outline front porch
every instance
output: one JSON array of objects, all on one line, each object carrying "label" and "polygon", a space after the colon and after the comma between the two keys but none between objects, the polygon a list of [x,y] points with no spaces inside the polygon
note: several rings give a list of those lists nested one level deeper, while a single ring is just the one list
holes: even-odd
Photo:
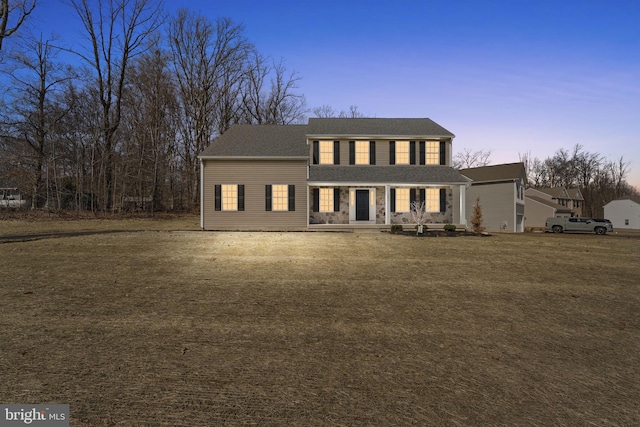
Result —
[{"label": "front porch", "polygon": [[399,224],[406,228],[415,227],[415,222],[409,204],[414,201],[425,202],[427,209],[427,218],[425,224],[430,228],[442,228],[446,224],[456,224],[457,228],[466,228],[464,210],[464,185],[435,186],[407,185],[344,185],[309,186],[309,194],[310,206],[307,226],[311,230],[327,230],[331,229],[342,230],[387,230],[393,225]]}]

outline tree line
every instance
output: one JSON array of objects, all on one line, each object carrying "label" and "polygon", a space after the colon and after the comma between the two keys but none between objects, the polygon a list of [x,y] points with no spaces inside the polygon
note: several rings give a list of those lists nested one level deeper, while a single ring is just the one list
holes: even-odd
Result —
[{"label": "tree line", "polygon": [[584,198],[582,210],[582,215],[590,217],[604,217],[604,205],[610,201],[626,196],[635,196],[640,195],[639,191],[628,183],[626,179],[630,171],[630,163],[622,156],[615,160],[610,160],[599,154],[586,151],[582,145],[577,144],[570,150],[562,148],[557,150],[553,155],[543,160],[531,156],[531,153],[520,153],[520,160],[524,163],[527,174],[528,186],[534,188],[557,187],[578,188]]},{"label": "tree line", "polygon": [[[227,18],[211,19],[185,9],[168,16],[158,0],[65,0],[64,7],[82,24],[84,45],[71,51],[65,41],[23,31],[25,19],[33,12],[37,0],[0,0],[0,157],[0,185],[19,187],[32,208],[69,209],[108,212],[127,210],[196,210],[199,205],[200,176],[197,155],[233,124],[287,124],[303,122],[308,111],[304,96],[297,92],[298,74],[287,70],[282,60],[277,61],[261,54],[246,36],[244,26]],[[613,162],[576,144],[572,151],[561,149],[543,161],[526,153],[519,156],[525,165],[530,187],[579,187],[585,199],[583,214],[601,217],[604,203],[626,195],[638,195],[638,191],[625,182],[631,166],[622,158]],[[492,151],[461,149],[452,160],[456,169],[489,165]],[[310,110],[317,117],[365,117],[354,104],[346,111],[324,105]],[[8,36],[15,40],[10,49],[3,42]],[[61,57],[74,58],[73,63],[64,62]],[[20,40],[14,34],[22,27]]]},{"label": "tree line", "polygon": [[[32,208],[71,209],[109,212],[124,209],[169,210],[196,210],[199,204],[200,173],[197,155],[229,127],[237,123],[264,124],[288,124],[302,121],[307,110],[304,96],[297,92],[298,74],[287,70],[282,60],[276,61],[260,53],[246,35],[244,26],[227,18],[212,20],[188,10],[180,10],[173,16],[167,16],[160,2],[152,0],[68,0],[64,4],[82,25],[86,42],[77,50],[65,48],[66,41],[24,34],[9,50],[2,48],[3,95],[0,107],[0,182],[21,188]],[[0,0],[6,11],[1,16],[10,31],[2,31],[0,41],[13,34],[36,5],[34,1]],[[63,53],[76,59],[72,64],[59,60]]]}]

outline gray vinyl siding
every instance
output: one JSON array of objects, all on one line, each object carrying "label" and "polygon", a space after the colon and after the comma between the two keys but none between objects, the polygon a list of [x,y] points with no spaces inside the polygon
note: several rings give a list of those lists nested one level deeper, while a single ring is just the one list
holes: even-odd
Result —
[{"label": "gray vinyl siding", "polygon": [[526,202],[525,215],[525,226],[529,228],[532,227],[545,227],[546,218],[555,216],[555,210],[551,207],[538,202],[533,200],[529,200]]},{"label": "gray vinyl siding", "polygon": [[483,220],[483,224],[487,231],[492,232],[496,232],[503,231],[503,222],[507,224],[505,231],[512,232],[516,231],[515,204],[516,196],[514,182],[498,183],[473,185],[466,190],[466,214],[468,226],[471,227],[471,222],[477,197],[480,197],[480,203]]},{"label": "gray vinyl siding", "polygon": [[[208,230],[289,230],[306,229],[308,209],[306,174],[307,161],[303,160],[220,160],[206,159],[202,161],[204,166],[203,199],[203,229]],[[245,188],[245,211],[215,211],[215,198],[214,189],[216,184],[243,184]],[[295,185],[295,211],[265,211],[265,188],[267,184],[278,184]]]}]

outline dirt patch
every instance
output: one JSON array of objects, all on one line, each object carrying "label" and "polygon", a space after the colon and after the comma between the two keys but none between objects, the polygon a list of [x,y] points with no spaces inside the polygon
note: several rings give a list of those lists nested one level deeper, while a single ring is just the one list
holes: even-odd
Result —
[{"label": "dirt patch", "polygon": [[[0,402],[70,403],[72,426],[134,425],[467,425],[638,425],[640,392],[640,273],[638,240],[589,235],[506,234],[483,238],[415,239],[383,233],[239,233],[139,231],[40,240],[0,246],[1,276]],[[119,228],[117,224],[104,222],[104,230]]]}]

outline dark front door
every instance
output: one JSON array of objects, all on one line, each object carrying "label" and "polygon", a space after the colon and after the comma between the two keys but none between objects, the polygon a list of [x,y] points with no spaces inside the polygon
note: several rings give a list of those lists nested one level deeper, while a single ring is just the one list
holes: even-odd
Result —
[{"label": "dark front door", "polygon": [[369,190],[356,190],[356,221],[369,221]]}]

